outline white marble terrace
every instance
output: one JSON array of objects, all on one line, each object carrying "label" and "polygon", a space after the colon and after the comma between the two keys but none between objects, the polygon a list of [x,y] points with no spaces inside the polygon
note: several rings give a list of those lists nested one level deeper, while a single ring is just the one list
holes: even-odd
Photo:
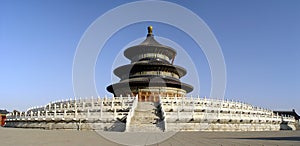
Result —
[{"label": "white marble terrace", "polygon": [[[164,129],[167,130],[168,123],[224,123],[228,124],[233,123],[233,124],[240,123],[275,124],[279,124],[283,122],[294,123],[295,121],[294,117],[288,116],[279,116],[273,113],[273,111],[253,106],[249,104],[234,101],[194,97],[160,97],[159,103],[161,107],[161,112],[163,121]],[[126,128],[127,130],[131,119],[134,115],[135,108],[137,107],[138,97],[124,97],[119,97],[103,98],[97,97],[99,98],[70,99],[51,102],[44,106],[30,108],[24,112],[16,112],[8,114],[7,118],[7,122],[27,122],[25,121],[32,122],[68,122],[72,121],[75,122],[79,121],[100,122],[111,122],[119,120],[126,117]]]}]

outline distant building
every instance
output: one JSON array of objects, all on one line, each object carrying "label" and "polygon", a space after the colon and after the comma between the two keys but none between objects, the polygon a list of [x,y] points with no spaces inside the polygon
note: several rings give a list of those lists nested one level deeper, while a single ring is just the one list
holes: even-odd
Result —
[{"label": "distant building", "polygon": [[299,120],[300,118],[300,116],[296,113],[294,109],[291,110],[293,111],[273,111],[274,113],[279,115],[282,116],[292,116],[296,119],[294,120]]},{"label": "distant building", "polygon": [[300,120],[299,122],[300,117],[293,108],[292,111],[272,111],[276,114],[278,114],[278,115],[283,117],[283,116],[287,117],[286,116],[294,117],[296,121],[295,124],[296,122],[296,128],[299,129],[300,129]]},{"label": "distant building", "polygon": [[0,110],[0,125],[3,126],[5,125],[6,116],[9,112],[6,110]]}]

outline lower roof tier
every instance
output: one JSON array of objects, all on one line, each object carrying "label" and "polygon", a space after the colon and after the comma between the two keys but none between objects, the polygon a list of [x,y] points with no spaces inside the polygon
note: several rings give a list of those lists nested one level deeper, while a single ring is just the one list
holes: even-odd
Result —
[{"label": "lower roof tier", "polygon": [[154,87],[172,87],[185,90],[188,93],[192,91],[193,89],[193,87],[192,86],[185,83],[179,82],[181,81],[174,80],[167,78],[161,78],[157,79],[153,78],[132,78],[130,79],[124,80],[118,83],[113,84],[107,87],[107,90],[112,93],[114,93],[114,89],[126,88],[130,89],[131,88],[135,88]]}]

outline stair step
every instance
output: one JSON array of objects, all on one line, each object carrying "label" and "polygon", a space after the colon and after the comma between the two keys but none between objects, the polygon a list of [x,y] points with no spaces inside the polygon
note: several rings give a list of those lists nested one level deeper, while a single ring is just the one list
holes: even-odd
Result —
[{"label": "stair step", "polygon": [[156,123],[162,121],[161,116],[161,110],[155,105],[158,103],[148,102],[138,102],[137,108],[135,109],[133,117],[132,116],[128,131],[135,132],[151,131],[162,132],[163,127],[161,126],[163,125],[159,124]]}]

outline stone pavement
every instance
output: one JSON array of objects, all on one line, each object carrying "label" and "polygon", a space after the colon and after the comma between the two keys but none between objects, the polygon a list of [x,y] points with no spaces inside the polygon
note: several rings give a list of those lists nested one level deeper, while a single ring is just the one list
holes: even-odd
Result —
[{"label": "stone pavement", "polygon": [[[170,138],[160,143],[154,145],[165,146],[199,146],[203,145],[222,146],[241,146],[273,146],[292,145],[296,146],[300,145],[300,131],[286,131],[264,132],[203,132],[179,132]],[[83,146],[87,145],[90,146],[99,145],[104,146],[110,146],[121,145],[110,141],[102,137],[94,131],[86,131],[64,130],[49,130],[31,129],[9,128],[0,128],[0,137],[1,145],[6,146]],[[157,133],[158,137],[165,133]],[[137,136],[136,139],[140,139]]]}]

